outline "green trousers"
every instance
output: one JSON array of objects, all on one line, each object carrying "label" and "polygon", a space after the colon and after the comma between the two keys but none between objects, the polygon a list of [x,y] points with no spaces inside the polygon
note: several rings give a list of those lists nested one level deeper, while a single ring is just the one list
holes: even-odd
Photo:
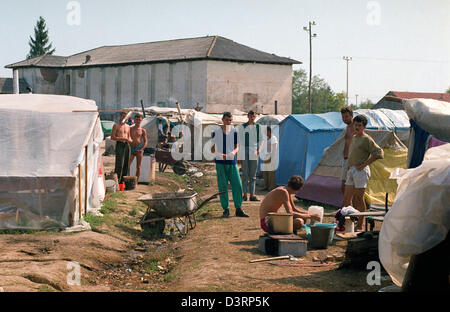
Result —
[{"label": "green trousers", "polygon": [[220,195],[220,199],[221,205],[224,210],[228,210],[229,208],[228,186],[228,182],[230,182],[232,189],[232,193],[234,205],[236,209],[241,209],[242,205],[242,183],[240,178],[239,171],[237,164],[222,164],[216,163],[217,180],[219,192],[226,192]]}]

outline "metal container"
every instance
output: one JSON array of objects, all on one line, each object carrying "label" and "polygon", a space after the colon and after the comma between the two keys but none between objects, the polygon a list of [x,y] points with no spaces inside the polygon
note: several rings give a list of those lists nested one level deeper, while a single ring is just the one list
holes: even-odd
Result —
[{"label": "metal container", "polygon": [[194,211],[197,207],[197,192],[175,192],[173,193],[162,193],[148,194],[140,197],[138,200],[143,202],[149,206],[147,207],[154,209],[159,216],[166,218],[170,218],[188,215]]},{"label": "metal container", "polygon": [[271,232],[271,234],[293,234],[293,214],[285,213],[268,213],[268,222],[269,232]]}]

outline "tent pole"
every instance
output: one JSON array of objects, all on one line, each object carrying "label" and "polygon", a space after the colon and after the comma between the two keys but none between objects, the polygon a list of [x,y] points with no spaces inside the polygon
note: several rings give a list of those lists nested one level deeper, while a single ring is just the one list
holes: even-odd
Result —
[{"label": "tent pole", "polygon": [[81,183],[81,164],[78,164],[78,178],[79,196],[79,219],[81,222],[82,213],[81,215],[82,209],[82,202],[81,198],[82,194]]},{"label": "tent pole", "polygon": [[85,213],[83,214],[87,215],[88,194],[88,145],[86,145],[85,148],[85,201],[84,199],[85,205]]}]

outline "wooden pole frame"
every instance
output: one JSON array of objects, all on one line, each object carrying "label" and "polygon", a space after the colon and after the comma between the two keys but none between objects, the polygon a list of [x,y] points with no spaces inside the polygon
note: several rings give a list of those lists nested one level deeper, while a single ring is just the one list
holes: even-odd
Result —
[{"label": "wooden pole frame", "polygon": [[79,162],[78,167],[78,178],[79,196],[79,219],[81,222],[82,214],[82,191],[81,186],[82,188],[81,181],[81,165]]},{"label": "wooden pole frame", "polygon": [[84,214],[87,215],[88,194],[88,145],[86,145],[85,148],[85,194],[84,203],[85,205]]}]

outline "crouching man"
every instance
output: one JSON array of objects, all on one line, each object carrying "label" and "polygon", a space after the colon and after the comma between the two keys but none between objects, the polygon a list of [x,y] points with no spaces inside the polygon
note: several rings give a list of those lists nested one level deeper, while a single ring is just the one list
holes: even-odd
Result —
[{"label": "crouching man", "polygon": [[321,220],[319,215],[311,214],[304,210],[295,206],[292,197],[304,184],[304,179],[300,176],[292,176],[289,180],[287,186],[281,186],[274,189],[265,196],[260,206],[260,226],[265,232],[269,233],[268,218],[268,213],[276,213],[283,205],[287,213],[293,214],[293,228],[294,232],[302,228],[302,227],[306,222],[308,218],[317,221]]}]

